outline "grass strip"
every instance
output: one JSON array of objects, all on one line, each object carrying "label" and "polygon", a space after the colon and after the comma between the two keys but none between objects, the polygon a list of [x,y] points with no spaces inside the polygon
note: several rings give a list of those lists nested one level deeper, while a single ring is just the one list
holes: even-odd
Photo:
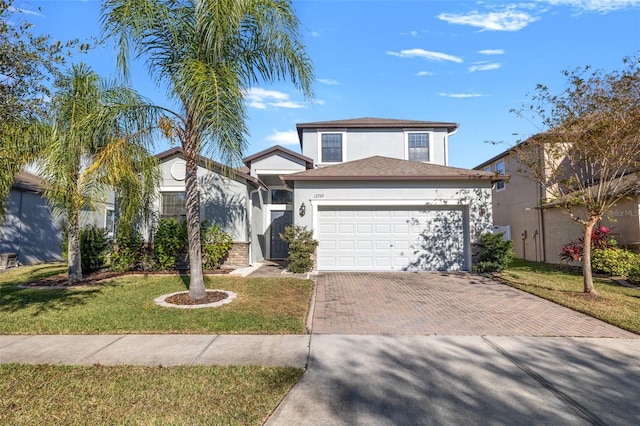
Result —
[{"label": "grass strip", "polygon": [[26,425],[81,424],[170,424],[261,425],[302,374],[302,370],[293,368],[244,366],[223,367],[217,366],[143,367],[131,366],[65,366],[0,364],[0,424]]},{"label": "grass strip", "polygon": [[594,278],[594,284],[600,296],[595,299],[583,294],[583,280],[582,275],[573,271],[560,269],[556,266],[520,260],[515,260],[505,271],[496,275],[506,283],[514,287],[570,308],[624,329],[640,334],[640,290],[621,286],[606,278]]}]

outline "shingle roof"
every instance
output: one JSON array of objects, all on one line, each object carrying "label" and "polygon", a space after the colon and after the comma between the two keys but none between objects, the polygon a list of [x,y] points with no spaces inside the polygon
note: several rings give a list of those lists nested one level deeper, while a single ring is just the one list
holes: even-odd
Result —
[{"label": "shingle roof", "polygon": [[329,180],[333,181],[356,180],[376,180],[380,181],[409,180],[417,181],[422,180],[488,180],[493,181],[509,179],[506,175],[497,175],[488,172],[458,168],[427,163],[421,163],[378,156],[374,156],[358,160],[281,176],[284,181],[316,181]]},{"label": "shingle roof", "polygon": [[343,128],[365,129],[378,128],[410,128],[414,129],[433,128],[446,128],[448,132],[452,132],[460,126],[456,123],[448,122],[425,121],[411,120],[364,117],[362,118],[302,123],[296,125],[300,140],[302,136],[303,129],[320,129]]},{"label": "shingle roof", "polygon": [[12,188],[15,189],[25,191],[30,191],[40,193],[43,191],[43,180],[39,177],[31,173],[25,171],[21,171],[15,176]]}]

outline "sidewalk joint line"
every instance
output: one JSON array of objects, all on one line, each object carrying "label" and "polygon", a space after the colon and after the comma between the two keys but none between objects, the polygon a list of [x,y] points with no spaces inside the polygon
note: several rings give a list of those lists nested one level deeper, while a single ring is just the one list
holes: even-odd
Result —
[{"label": "sidewalk joint line", "polygon": [[[7,348],[20,342],[22,342],[26,340],[35,336],[36,335],[22,335],[20,339],[9,343],[5,345],[1,346],[0,345],[0,350]],[[9,335],[5,335],[3,336],[7,336]]]},{"label": "sidewalk joint line", "polygon": [[216,334],[213,338],[199,354],[187,365],[194,365],[202,356],[208,349],[220,336],[219,333],[217,336]]},{"label": "sidewalk joint line", "polygon": [[82,363],[84,361],[89,359],[103,350],[109,347],[119,341],[125,337],[125,335],[121,335],[121,336],[104,346],[103,346],[95,351],[91,354],[84,357],[78,360],[78,363]]},{"label": "sidewalk joint line", "polygon": [[567,394],[559,389],[541,375],[537,373],[496,343],[490,340],[485,336],[481,336],[484,341],[501,355],[553,394],[567,406],[592,425],[603,426],[608,425],[601,418]]}]

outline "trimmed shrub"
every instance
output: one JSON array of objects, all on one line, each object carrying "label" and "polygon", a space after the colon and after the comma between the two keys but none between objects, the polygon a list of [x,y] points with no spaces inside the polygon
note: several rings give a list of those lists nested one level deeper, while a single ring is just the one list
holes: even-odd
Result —
[{"label": "trimmed shrub", "polygon": [[159,269],[171,269],[175,267],[178,257],[185,251],[187,244],[187,233],[186,222],[178,223],[176,219],[172,218],[168,219],[162,218],[159,222],[154,234],[153,243],[153,247],[156,264]]},{"label": "trimmed shrub", "polygon": [[640,261],[638,262],[632,266],[627,275],[627,280],[635,284],[640,284]]},{"label": "trimmed shrub", "polygon": [[80,234],[80,242],[81,264],[83,273],[90,273],[99,271],[105,266],[109,247],[109,242],[103,229],[98,228],[95,226],[92,226],[81,229]]},{"label": "trimmed shrub", "polygon": [[112,250],[110,261],[110,269],[117,272],[124,272],[134,270],[139,268],[143,258],[143,248],[144,244],[142,235],[133,225],[118,225],[116,232],[115,241]]},{"label": "trimmed shrub", "polygon": [[312,232],[301,226],[297,225],[286,226],[284,233],[280,233],[280,237],[289,244],[288,251],[289,254],[287,258],[289,262],[288,268],[291,272],[298,273],[304,273],[312,270],[313,264],[312,256],[318,243],[312,236]]},{"label": "trimmed shrub", "polygon": [[485,233],[480,236],[476,245],[479,249],[477,257],[477,262],[472,268],[474,272],[484,273],[491,272],[499,272],[505,269],[514,258],[513,245],[512,240],[503,240],[503,233],[494,234],[492,233]]},{"label": "trimmed shrub", "polygon": [[219,268],[231,249],[233,242],[231,236],[227,233],[221,230],[220,227],[214,224],[207,226],[206,222],[202,222],[201,226],[202,258],[203,268],[208,269],[215,269]]},{"label": "trimmed shrub", "polygon": [[616,248],[605,248],[603,249],[593,249],[591,261],[593,272],[599,273],[611,276],[618,276],[625,277],[629,275],[633,268],[637,266],[640,261],[640,255],[624,249]]}]

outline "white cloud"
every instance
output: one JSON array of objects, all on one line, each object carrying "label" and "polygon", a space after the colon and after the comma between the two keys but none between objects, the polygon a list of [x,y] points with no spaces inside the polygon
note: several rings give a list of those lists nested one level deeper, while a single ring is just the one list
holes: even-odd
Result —
[{"label": "white cloud", "polygon": [[486,71],[493,70],[501,68],[501,64],[497,63],[479,62],[472,65],[467,69],[471,72],[482,71]]},{"label": "white cloud", "polygon": [[313,31],[312,33],[311,31],[311,36],[314,37],[320,37],[320,33],[315,31]]},{"label": "white cloud", "polygon": [[563,5],[588,11],[592,11],[605,13],[611,11],[618,10],[630,7],[640,7],[640,0],[540,0],[552,5]]},{"label": "white cloud", "polygon": [[414,30],[415,31],[411,31],[410,34],[412,37],[416,37],[418,36],[418,32]]},{"label": "white cloud", "polygon": [[438,95],[443,97],[458,98],[472,98],[485,96],[485,95],[477,93],[441,93]]},{"label": "white cloud", "polygon": [[337,85],[341,84],[337,81],[332,79],[317,79],[318,82],[327,85]]},{"label": "white cloud", "polygon": [[279,131],[274,129],[271,135],[267,136],[267,140],[275,143],[281,145],[295,145],[299,144],[298,134],[296,130]]},{"label": "white cloud", "polygon": [[304,108],[305,106],[304,104],[297,102],[289,100],[285,101],[284,101],[269,103],[268,105],[279,108],[284,108],[295,109]]},{"label": "white cloud", "polygon": [[385,52],[388,55],[395,56],[405,58],[414,58],[414,57],[426,59],[432,61],[448,61],[458,63],[462,63],[463,59],[459,57],[447,54],[440,52],[429,51],[418,48],[413,49],[401,50],[400,52],[390,51]]},{"label": "white cloud", "polygon": [[431,76],[435,74],[433,72],[425,71],[418,71],[420,72],[416,73],[416,76]]},{"label": "white cloud", "polygon": [[483,13],[476,11],[471,12],[467,14],[461,14],[443,13],[437,16],[440,19],[446,21],[452,24],[467,25],[480,28],[489,31],[517,31],[540,19],[526,12],[515,10],[515,6],[508,6],[505,10],[497,12],[489,12]]},{"label": "white cloud", "polygon": [[486,50],[481,50],[476,53],[478,53],[484,55],[501,55],[505,54],[505,51],[502,49],[484,49]]},{"label": "white cloud", "polygon": [[268,107],[285,108],[296,109],[305,107],[306,106],[302,103],[290,100],[290,95],[286,93],[272,90],[267,90],[260,88],[251,88],[246,92],[245,96],[248,106],[258,109],[267,109]]}]

